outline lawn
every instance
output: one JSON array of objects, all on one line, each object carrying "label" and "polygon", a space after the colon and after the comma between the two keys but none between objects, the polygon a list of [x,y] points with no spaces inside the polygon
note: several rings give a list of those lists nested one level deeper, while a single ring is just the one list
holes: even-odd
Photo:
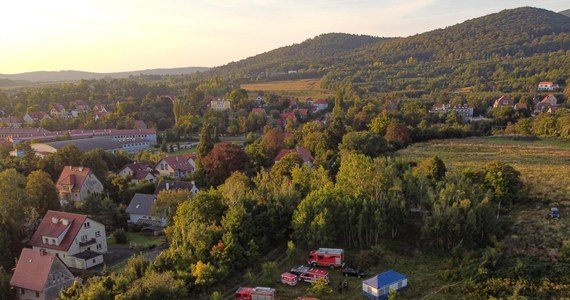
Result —
[{"label": "lawn", "polygon": [[241,88],[252,92],[257,91],[262,91],[277,94],[293,96],[298,97],[302,100],[309,98],[324,98],[335,95],[330,91],[321,88],[321,78],[316,79],[305,79],[282,81],[278,81],[258,83],[242,84]]}]

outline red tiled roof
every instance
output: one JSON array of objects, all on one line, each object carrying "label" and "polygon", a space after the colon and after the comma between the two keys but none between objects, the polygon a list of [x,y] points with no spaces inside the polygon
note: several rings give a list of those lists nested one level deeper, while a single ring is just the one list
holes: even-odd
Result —
[{"label": "red tiled roof", "polygon": [[[30,245],[37,247],[45,248],[64,251],[68,251],[74,240],[88,216],[84,215],[48,210],[37,229],[31,238]],[[59,245],[49,244],[43,243],[42,236],[52,237],[55,234],[60,234],[69,226],[67,232]],[[68,221],[68,225],[64,225],[62,219]],[[57,223],[53,222],[57,220]]]},{"label": "red tiled roof", "polygon": [[289,119],[290,118],[295,119],[295,115],[294,112],[288,112],[286,113],[282,113],[282,117],[285,119]]},{"label": "red tiled roof", "polygon": [[539,85],[553,85],[553,82],[540,82]]},{"label": "red tiled roof", "polygon": [[40,292],[44,290],[50,271],[55,260],[59,259],[56,255],[27,248],[23,248],[13,275],[10,281],[10,285],[12,286]]},{"label": "red tiled roof", "polygon": [[322,99],[319,99],[313,104],[318,105],[328,105],[328,102],[326,100]]},{"label": "red tiled roof", "polygon": [[191,160],[189,159],[196,160],[197,157],[195,153],[183,153],[182,155],[187,159],[185,160]]},{"label": "red tiled roof", "polygon": [[275,162],[279,161],[288,154],[294,152],[298,154],[302,158],[304,162],[308,162],[312,163],[314,160],[309,150],[303,147],[297,146],[296,145],[295,149],[282,149],[278,154],[275,159]]},{"label": "red tiled roof", "polygon": [[62,188],[63,185],[74,185],[72,191],[79,191],[85,180],[91,172],[90,168],[82,167],[65,166],[56,184],[56,187],[58,190]]},{"label": "red tiled roof", "polygon": [[305,109],[299,109],[295,110],[298,111],[300,116],[302,117],[306,117],[308,114],[308,109],[304,108]]},{"label": "red tiled roof", "polygon": [[548,95],[543,98],[544,99],[540,101],[540,103],[544,103],[549,102],[547,101],[553,97],[555,96],[552,94],[550,94]]},{"label": "red tiled roof", "polygon": [[168,156],[162,159],[169,165],[169,166],[175,170],[189,171],[193,171],[193,166],[189,163],[187,158],[182,154],[178,155],[172,156]]},{"label": "red tiled roof", "polygon": [[252,111],[254,113],[263,114],[267,113],[265,111],[265,109],[261,108],[253,108]]}]

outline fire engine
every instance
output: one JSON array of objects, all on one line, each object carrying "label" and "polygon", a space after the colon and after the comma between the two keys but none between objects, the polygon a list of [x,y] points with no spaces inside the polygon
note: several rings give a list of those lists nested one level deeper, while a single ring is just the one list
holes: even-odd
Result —
[{"label": "fire engine", "polygon": [[310,251],[308,259],[308,263],[313,266],[326,266],[332,268],[339,267],[343,267],[345,263],[344,254],[344,250],[342,249],[324,248],[320,248],[317,250]]},{"label": "fire engine", "polygon": [[282,274],[281,275],[281,282],[288,285],[293,286],[297,285],[298,281],[298,279],[297,275],[287,272]]},{"label": "fire engine", "polygon": [[276,300],[275,293],[275,289],[271,288],[263,287],[249,288],[251,287],[240,287],[235,294],[235,300]]},{"label": "fire engine", "polygon": [[310,283],[314,281],[319,278],[324,278],[327,283],[329,282],[328,276],[328,272],[318,269],[312,268],[307,271],[299,275],[299,279]]}]

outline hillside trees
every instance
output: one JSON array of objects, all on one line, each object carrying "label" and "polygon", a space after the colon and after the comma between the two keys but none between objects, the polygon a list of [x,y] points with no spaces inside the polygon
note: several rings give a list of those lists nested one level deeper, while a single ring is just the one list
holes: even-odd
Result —
[{"label": "hillside trees", "polygon": [[202,166],[207,179],[210,185],[216,186],[220,184],[235,171],[241,171],[245,170],[249,162],[249,159],[245,152],[240,147],[233,144],[224,142],[216,144],[212,150],[204,158],[202,162]]}]

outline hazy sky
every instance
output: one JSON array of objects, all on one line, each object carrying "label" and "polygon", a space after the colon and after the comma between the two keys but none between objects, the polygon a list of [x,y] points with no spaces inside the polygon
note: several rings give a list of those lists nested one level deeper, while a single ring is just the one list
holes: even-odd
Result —
[{"label": "hazy sky", "polygon": [[339,32],[380,36],[406,36],[452,25],[470,19],[509,8],[524,6],[535,6],[558,12],[570,8],[569,0],[516,1],[512,0],[390,0],[160,0],[19,0],[3,2],[0,14],[0,73],[7,74],[43,70],[76,70],[100,72],[130,71],[142,69],[221,65],[294,43],[298,43],[322,33]]}]

